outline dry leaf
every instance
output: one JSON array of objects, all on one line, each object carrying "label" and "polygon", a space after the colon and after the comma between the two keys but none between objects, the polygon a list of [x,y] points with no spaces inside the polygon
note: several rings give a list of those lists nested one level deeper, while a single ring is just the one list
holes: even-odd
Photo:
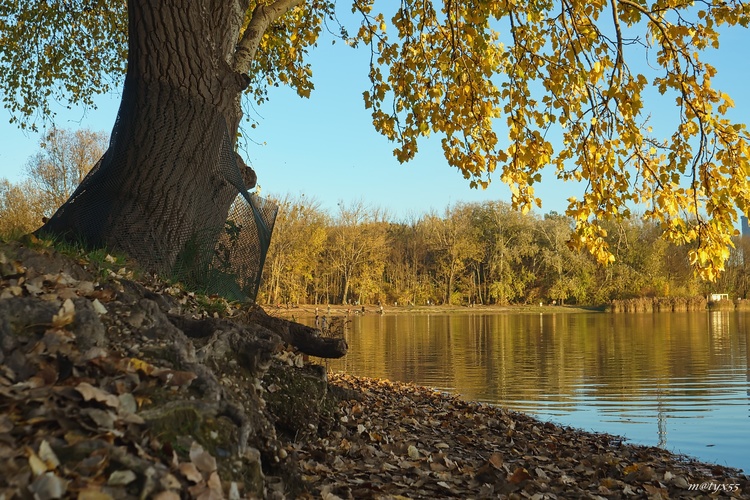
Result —
[{"label": "dry leaf", "polygon": [[107,481],[108,486],[124,486],[136,480],[136,475],[133,471],[129,470],[115,470],[110,476]]},{"label": "dry leaf", "polygon": [[42,474],[48,471],[48,468],[45,462],[31,449],[27,449],[28,461],[29,466],[34,477],[40,476]]},{"label": "dry leaf", "polygon": [[139,359],[135,358],[129,358],[127,361],[129,369],[133,371],[140,371],[147,375],[151,375],[157,368],[149,363]]},{"label": "dry leaf", "polygon": [[178,492],[172,491],[163,491],[153,496],[153,500],[180,500],[180,496]]},{"label": "dry leaf", "polygon": [[187,371],[178,371],[166,369],[157,369],[152,372],[152,375],[157,377],[169,386],[186,387],[198,377],[195,373]]},{"label": "dry leaf", "polygon": [[96,313],[100,315],[103,315],[107,313],[107,309],[104,306],[99,300],[95,298],[92,302],[92,305]]},{"label": "dry leaf", "polygon": [[79,491],[77,496],[77,500],[111,500],[114,498],[109,494],[104,492],[100,489],[98,489],[93,486],[88,486],[87,488]]},{"label": "dry leaf", "polygon": [[104,303],[111,302],[116,297],[116,293],[113,289],[109,288],[105,288],[103,289],[95,290],[87,295],[99,300]]},{"label": "dry leaf", "polygon": [[114,428],[114,424],[117,419],[115,415],[111,412],[104,411],[97,408],[85,408],[80,411],[81,415],[87,416],[97,425],[99,429],[107,430],[111,430]]},{"label": "dry leaf", "polygon": [[203,480],[203,476],[193,462],[184,462],[179,464],[178,469],[183,476],[189,481],[193,483],[198,483]]},{"label": "dry leaf", "polygon": [[517,468],[512,475],[508,479],[508,481],[514,484],[518,484],[532,478],[528,472],[525,468]]},{"label": "dry leaf", "polygon": [[215,458],[211,454],[204,450],[202,446],[193,441],[189,454],[191,460],[200,472],[205,473],[210,473],[216,470],[217,466]]},{"label": "dry leaf", "polygon": [[35,478],[33,482],[27,488],[34,494],[34,498],[40,499],[52,499],[63,498],[67,490],[67,481],[57,476],[52,472],[47,472]]},{"label": "dry leaf", "polygon": [[81,281],[77,283],[76,287],[79,292],[82,296],[87,296],[91,294],[95,291],[95,286],[93,282],[89,281]]},{"label": "dry leaf", "polygon": [[44,461],[46,465],[48,470],[52,470],[57,468],[60,466],[60,462],[58,458],[50,446],[47,440],[43,440],[40,444],[38,457]]},{"label": "dry leaf", "polygon": [[55,328],[62,328],[74,322],[75,314],[75,306],[72,300],[67,299],[63,304],[57,314],[53,316],[52,323]]},{"label": "dry leaf", "polygon": [[499,453],[494,453],[489,457],[488,461],[493,467],[497,469],[501,469],[503,464],[503,456]]},{"label": "dry leaf", "polygon": [[75,388],[83,397],[85,401],[89,401],[93,400],[99,402],[116,409],[120,407],[120,401],[118,397],[92,385],[86,382],[81,382]]}]

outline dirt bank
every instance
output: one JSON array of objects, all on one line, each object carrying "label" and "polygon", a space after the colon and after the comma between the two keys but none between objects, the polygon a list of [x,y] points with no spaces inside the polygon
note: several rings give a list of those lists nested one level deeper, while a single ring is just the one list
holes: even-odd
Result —
[{"label": "dirt bank", "polygon": [[[426,388],[325,372],[284,341],[283,326],[272,331],[263,317],[253,307],[200,296],[159,279],[133,271],[111,256],[95,263],[86,255],[69,257],[43,245],[31,249],[15,243],[0,246],[0,498],[158,499],[281,498],[660,498],[706,497],[709,493],[740,498],[750,495],[746,476],[734,469],[690,460],[656,448],[629,445],[617,437],[561,427],[497,407],[470,403]],[[386,311],[416,312],[405,307]]]}]

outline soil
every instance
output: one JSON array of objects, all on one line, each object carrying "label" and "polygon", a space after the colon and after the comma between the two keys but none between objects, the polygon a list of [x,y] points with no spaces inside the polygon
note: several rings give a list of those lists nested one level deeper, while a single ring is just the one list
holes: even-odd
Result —
[{"label": "soil", "polygon": [[[740,471],[671,454],[661,449],[630,445],[618,437],[562,427],[499,407],[467,402],[427,388],[331,373],[307,361],[307,355],[295,348],[293,332],[303,331],[286,319],[304,310],[266,308],[202,296],[149,274],[110,254],[62,254],[45,241],[0,244],[0,498],[159,499],[196,498],[538,498],[667,498],[750,497],[747,477]],[[342,339],[320,338],[328,342],[345,349]],[[378,313],[378,307],[366,307],[365,314]]]}]

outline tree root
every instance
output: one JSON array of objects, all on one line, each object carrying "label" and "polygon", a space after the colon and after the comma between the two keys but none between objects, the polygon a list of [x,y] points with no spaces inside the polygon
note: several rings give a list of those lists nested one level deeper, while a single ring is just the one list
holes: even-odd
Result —
[{"label": "tree root", "polygon": [[334,338],[321,336],[320,330],[291,321],[270,316],[260,306],[254,306],[247,313],[247,321],[260,325],[279,335],[283,340],[292,345],[305,354],[323,358],[340,358],[347,354],[348,345],[345,339],[340,337]]}]

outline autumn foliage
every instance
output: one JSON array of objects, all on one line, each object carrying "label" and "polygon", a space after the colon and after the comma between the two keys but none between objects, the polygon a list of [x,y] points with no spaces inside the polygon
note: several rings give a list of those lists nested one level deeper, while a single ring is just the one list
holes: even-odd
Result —
[{"label": "autumn foliage", "polygon": [[[370,89],[364,89],[364,105],[371,110],[374,128],[395,143],[394,154],[401,162],[413,159],[423,138],[434,134],[441,141],[447,164],[459,169],[474,187],[484,187],[495,178],[511,186],[511,205],[525,213],[542,203],[533,190],[543,176],[581,183],[584,196],[569,199],[565,214],[574,220],[573,244],[588,249],[599,262],[611,263],[616,256],[609,244],[606,221],[624,220],[641,209],[645,218],[656,224],[664,240],[688,247],[691,264],[701,277],[714,280],[726,266],[738,217],[750,207],[747,127],[726,118],[733,99],[712,84],[717,70],[705,61],[708,50],[721,50],[720,33],[732,27],[748,27],[750,6],[740,0],[693,2],[627,0],[582,2],[444,1],[404,1],[396,3],[354,0],[349,15],[340,1],[242,1],[233,18],[226,21],[227,29],[241,28],[232,67],[247,76],[247,93],[257,104],[267,100],[269,86],[288,85],[305,97],[315,88],[307,56],[326,32],[350,45],[370,47]],[[37,111],[47,112],[49,99],[88,104],[93,94],[108,89],[123,72],[125,9],[98,0],[85,8],[60,8],[59,2],[27,2],[19,9],[15,2],[1,1],[0,28],[4,42],[0,55],[0,88],[15,119],[27,125]]]},{"label": "autumn foliage", "polygon": [[733,298],[746,298],[750,292],[750,261],[744,257],[750,250],[750,238],[736,238],[725,270],[715,283],[704,282],[693,274],[689,259],[690,247],[676,245],[659,238],[659,226],[634,216],[616,221],[601,222],[608,235],[603,239],[617,259],[609,265],[602,267],[589,253],[569,246],[575,223],[570,217],[555,213],[539,214],[535,210],[523,216],[508,203],[499,201],[459,204],[405,220],[395,219],[382,210],[362,203],[340,204],[334,213],[325,212],[313,198],[287,196],[277,200],[280,210],[267,260],[259,300],[271,304],[383,304],[400,306],[436,304],[470,305],[547,304],[610,304],[612,300],[639,297],[702,297],[719,289]]}]

